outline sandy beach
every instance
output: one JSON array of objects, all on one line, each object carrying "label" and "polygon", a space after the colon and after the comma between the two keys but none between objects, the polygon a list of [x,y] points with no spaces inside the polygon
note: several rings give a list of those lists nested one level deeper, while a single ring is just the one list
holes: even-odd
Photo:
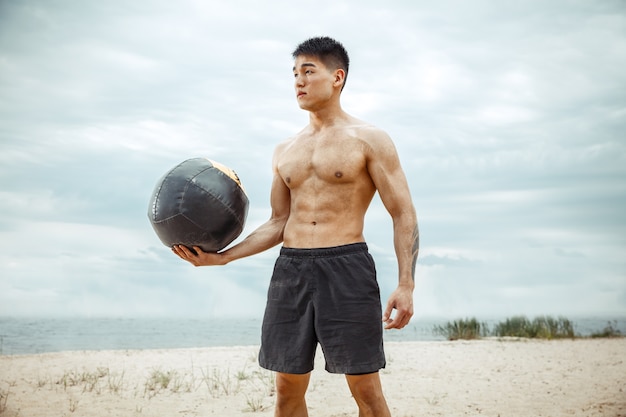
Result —
[{"label": "sandy beach", "polygon": [[[626,417],[626,338],[546,341],[532,340],[495,340],[440,342],[398,342],[386,344],[388,363],[381,376],[392,415],[396,417],[439,416],[491,416],[496,417],[585,416]],[[273,374],[258,367],[256,346],[240,347],[122,351],[96,351],[0,356],[0,413],[2,417],[101,416],[190,416],[272,416],[275,395]],[[338,417],[357,416],[357,411],[342,375],[326,374],[322,355],[318,354],[307,397],[310,417]]]}]

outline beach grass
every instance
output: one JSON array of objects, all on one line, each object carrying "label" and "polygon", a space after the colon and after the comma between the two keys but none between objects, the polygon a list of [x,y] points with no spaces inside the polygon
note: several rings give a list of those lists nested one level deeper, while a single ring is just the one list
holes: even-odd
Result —
[{"label": "beach grass", "polygon": [[564,317],[554,318],[550,316],[540,316],[531,320],[523,316],[515,316],[497,324],[491,333],[495,336],[503,337],[535,338],[553,340],[551,339],[575,338],[574,327],[573,322]]},{"label": "beach grass", "polygon": [[[558,339],[568,339],[581,338],[574,331],[574,322],[565,317],[539,316],[532,319],[520,315],[511,317],[499,322],[491,330],[486,323],[479,322],[475,317],[450,321],[443,325],[434,325],[432,334],[444,337],[448,340],[470,340],[488,336],[539,339],[549,340]],[[610,321],[602,331],[593,333],[590,337],[595,338],[624,337],[619,330]]]},{"label": "beach grass", "polygon": [[597,332],[593,332],[590,337],[593,338],[607,338],[624,337],[621,331],[615,327],[616,325],[616,320],[612,323],[609,321],[602,331]]},{"label": "beach grass", "polygon": [[435,325],[433,331],[436,335],[444,336],[449,340],[460,340],[458,339],[468,340],[477,339],[485,335],[486,335],[487,327],[484,323],[480,323],[476,318],[470,318],[466,319],[460,319],[448,322],[444,325]]},{"label": "beach grass", "polygon": [[[273,402],[272,398],[275,394],[275,378],[272,372],[260,369],[248,370],[246,365],[242,370],[234,372],[226,368],[213,367],[199,368],[192,364],[191,369],[181,370],[156,368],[151,370],[141,383],[125,381],[125,371],[112,371],[107,367],[99,367],[79,370],[73,369],[64,370],[62,374],[55,377],[51,375],[39,376],[33,383],[37,390],[60,390],[69,396],[65,405],[67,411],[74,414],[80,407],[79,396],[85,394],[98,396],[109,395],[138,398],[143,397],[149,400],[159,396],[200,392],[205,389],[209,396],[215,399],[232,396],[242,396],[245,401],[245,412],[261,412],[267,410]],[[5,414],[11,395],[11,386],[0,385],[0,416]]]},{"label": "beach grass", "polygon": [[7,404],[8,398],[10,394],[10,390],[9,389],[3,390],[5,389],[0,389],[0,414],[4,413],[7,407]]}]

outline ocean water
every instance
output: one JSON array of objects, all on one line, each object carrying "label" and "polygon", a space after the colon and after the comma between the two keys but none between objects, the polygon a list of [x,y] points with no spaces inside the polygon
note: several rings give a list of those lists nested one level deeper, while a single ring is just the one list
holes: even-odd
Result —
[{"label": "ocean water", "polygon": [[[221,346],[256,345],[260,344],[260,335],[261,323],[260,319],[229,319],[129,318],[20,318],[0,317],[0,355],[28,354],[65,351],[100,350],[162,349]],[[443,337],[433,334],[433,326],[443,325],[450,319],[426,319],[414,318],[410,324],[400,331],[394,330],[384,332],[385,341],[427,341],[444,340]],[[572,319],[576,333],[582,336],[587,336],[604,328],[610,322],[613,327],[626,335],[626,317],[597,317],[591,318]],[[479,319],[491,328],[502,319],[483,320]]]}]

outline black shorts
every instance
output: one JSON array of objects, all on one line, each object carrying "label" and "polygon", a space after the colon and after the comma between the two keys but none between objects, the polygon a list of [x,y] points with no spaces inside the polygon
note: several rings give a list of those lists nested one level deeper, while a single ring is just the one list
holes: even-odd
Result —
[{"label": "black shorts", "polygon": [[376,372],[386,365],[383,347],[380,294],[374,262],[364,242],[336,247],[315,249],[282,248],[275,265],[268,292],[267,304],[262,327],[262,342],[259,357],[259,364],[266,369],[286,373],[302,374],[310,372],[313,368],[315,354],[318,342],[322,348],[326,362],[326,370],[331,373],[362,374]]}]

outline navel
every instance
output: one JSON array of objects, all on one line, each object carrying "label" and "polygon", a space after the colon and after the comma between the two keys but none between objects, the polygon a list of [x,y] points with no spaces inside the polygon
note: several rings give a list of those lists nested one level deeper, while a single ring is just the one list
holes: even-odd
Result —
[{"label": "navel", "polygon": [[314,227],[315,225],[316,227],[317,223],[316,221],[312,221],[311,223]]}]

